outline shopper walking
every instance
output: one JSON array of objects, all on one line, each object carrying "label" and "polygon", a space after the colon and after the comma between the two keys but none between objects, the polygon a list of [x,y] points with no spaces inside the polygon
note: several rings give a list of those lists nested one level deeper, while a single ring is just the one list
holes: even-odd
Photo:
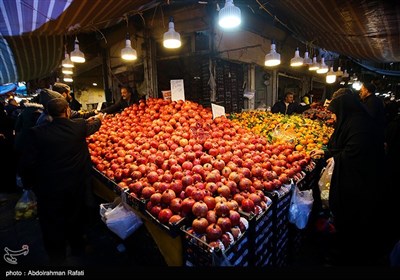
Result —
[{"label": "shopper walking", "polygon": [[66,256],[66,247],[68,242],[73,255],[81,254],[84,248],[83,235],[83,223],[86,193],[89,189],[91,174],[91,161],[86,141],[86,137],[94,133],[99,129],[101,124],[102,114],[87,120],[80,118],[70,119],[71,111],[65,98],[51,99],[47,104],[47,111],[53,119],[51,123],[31,128],[29,132],[30,140],[29,147],[23,157],[25,170],[33,169],[36,176],[34,190],[38,199],[38,214],[43,236],[44,245],[52,264],[61,264]]},{"label": "shopper walking", "polygon": [[332,100],[328,108],[336,117],[335,129],[329,141],[327,151],[315,150],[311,152],[311,157],[323,156],[327,159],[333,157],[335,164],[330,187],[329,200],[329,206],[333,214],[337,231],[339,255],[337,259],[339,265],[377,265],[382,258],[385,248],[385,240],[386,224],[384,218],[386,213],[383,206],[383,197],[387,196],[383,182],[384,173],[382,169],[384,158],[383,142],[380,136],[379,128],[375,126],[370,115],[366,112],[356,94],[347,93]]}]

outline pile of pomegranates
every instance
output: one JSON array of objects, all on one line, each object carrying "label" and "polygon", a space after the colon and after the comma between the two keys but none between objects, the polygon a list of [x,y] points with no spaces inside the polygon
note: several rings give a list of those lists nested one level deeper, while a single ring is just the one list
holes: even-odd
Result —
[{"label": "pile of pomegranates", "polygon": [[193,232],[206,235],[208,243],[219,239],[226,244],[228,239],[223,235],[229,233],[235,237],[235,228],[240,228],[240,218],[239,211],[252,212],[257,214],[268,208],[268,199],[263,192],[277,189],[299,174],[310,163],[310,157],[304,152],[295,151],[291,144],[270,144],[261,136],[255,134],[224,117],[213,118],[211,110],[191,101],[169,101],[161,99],[149,98],[138,103],[113,116],[107,116],[98,132],[87,138],[91,159],[96,169],[103,173],[111,180],[115,181],[122,190],[129,189],[130,195],[146,200],[146,209],[164,225],[176,223],[186,216],[190,221]]}]

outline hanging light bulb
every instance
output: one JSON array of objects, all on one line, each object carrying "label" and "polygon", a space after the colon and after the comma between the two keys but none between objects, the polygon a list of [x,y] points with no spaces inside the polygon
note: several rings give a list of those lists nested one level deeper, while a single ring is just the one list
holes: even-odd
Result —
[{"label": "hanging light bulb", "polygon": [[83,53],[83,52],[80,51],[79,46],[79,42],[76,36],[75,43],[75,47],[74,51],[71,52],[71,61],[73,62],[80,63],[84,63],[85,61],[85,57]]},{"label": "hanging light bulb", "polygon": [[219,24],[222,28],[231,29],[229,28],[234,28],[240,25],[241,21],[241,12],[239,8],[234,5],[233,0],[226,0],[224,8],[222,8],[219,12]]},{"label": "hanging light bulb", "polygon": [[73,73],[72,68],[62,68],[62,72],[63,74],[72,75]]},{"label": "hanging light bulb", "polygon": [[136,50],[131,47],[131,41],[129,35],[129,33],[127,33],[126,36],[126,46],[121,51],[121,58],[125,60],[132,61],[137,59],[137,54]]},{"label": "hanging light bulb", "polygon": [[62,59],[62,66],[66,68],[73,68],[74,66],[74,65],[70,58],[68,53],[67,52],[66,50],[65,53],[65,57],[63,61]]},{"label": "hanging light bulb", "polygon": [[336,72],[336,76],[339,77],[343,76],[344,73],[343,72],[341,69],[341,67],[339,66],[337,71]]},{"label": "hanging light bulb", "polygon": [[317,62],[317,58],[315,54],[312,61],[312,64],[310,64],[309,69],[311,71],[315,71],[319,69],[320,68],[320,64]]},{"label": "hanging light bulb", "polygon": [[310,65],[314,62],[312,60],[309,56],[309,54],[307,50],[306,50],[304,55],[304,59],[303,63],[306,65]]},{"label": "hanging light bulb", "polygon": [[315,71],[319,74],[324,74],[328,72],[329,68],[325,63],[324,58],[323,56],[321,59],[321,61],[320,68]]},{"label": "hanging light bulb", "polygon": [[359,90],[361,89],[362,83],[360,81],[356,80],[355,80],[352,85],[353,88],[358,91]]},{"label": "hanging light bulb", "polygon": [[169,30],[163,34],[163,44],[165,48],[172,48],[170,49],[179,48],[181,45],[180,35],[179,33],[175,31],[173,17],[170,17],[169,26]]},{"label": "hanging light bulb", "polygon": [[63,79],[65,82],[73,82],[73,80],[72,76],[66,75],[65,75]]},{"label": "hanging light bulb", "polygon": [[330,67],[330,69],[328,73],[327,71],[326,82],[329,84],[334,83],[336,80],[336,74],[333,70],[333,67]]},{"label": "hanging light bulb", "polygon": [[347,69],[345,69],[342,75],[343,78],[348,78],[349,76],[348,71],[347,73]]},{"label": "hanging light bulb", "polygon": [[304,62],[304,60],[301,56],[300,58],[299,51],[299,49],[297,48],[295,52],[295,56],[292,58],[290,62],[290,66],[295,67],[302,66]]},{"label": "hanging light bulb", "polygon": [[267,55],[266,53],[265,60],[265,66],[269,66],[270,67],[279,65],[281,62],[280,58],[280,54],[276,52],[276,47],[275,43],[272,43],[271,46],[271,50]]}]

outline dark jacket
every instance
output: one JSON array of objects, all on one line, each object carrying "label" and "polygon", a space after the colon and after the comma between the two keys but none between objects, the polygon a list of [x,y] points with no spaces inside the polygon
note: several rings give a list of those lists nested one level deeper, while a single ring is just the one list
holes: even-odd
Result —
[{"label": "dark jacket", "polygon": [[31,128],[29,132],[29,145],[24,156],[24,167],[33,169],[36,175],[36,188],[38,196],[53,196],[61,193],[70,192],[79,192],[83,182],[86,177],[90,176],[91,161],[86,141],[86,137],[94,133],[100,128],[101,122],[99,119],[87,120],[80,118],[75,119],[55,118],[51,123],[44,125]]},{"label": "dark jacket", "polygon": [[139,100],[139,98],[135,90],[133,94],[132,92],[129,102],[121,98],[119,101],[110,106],[106,108],[101,110],[102,113],[112,114],[120,112],[126,108],[138,102]]},{"label": "dark jacket", "polygon": [[291,115],[295,113],[302,113],[306,110],[310,108],[310,105],[307,105],[303,106],[295,102],[291,103],[290,102],[288,106],[286,109],[286,105],[284,101],[279,101],[275,103],[271,109],[271,112],[274,113],[279,113],[284,114]]},{"label": "dark jacket", "polygon": [[16,133],[15,142],[15,146],[17,150],[22,150],[25,146],[27,141],[28,141],[27,137],[27,133],[30,128],[36,125],[36,123],[44,108],[42,104],[34,103],[29,102],[24,105],[24,108],[21,113],[18,117],[15,126],[15,135]]},{"label": "dark jacket", "polygon": [[85,212],[89,196],[93,196],[90,189],[91,167],[91,160],[87,144],[86,137],[92,134],[100,128],[101,122],[98,118],[89,120],[81,119],[54,118],[53,122],[40,126],[33,127],[29,131],[30,141],[26,152],[23,157],[24,164],[22,170],[28,170],[32,176],[32,185],[38,201],[38,213],[43,239],[44,246],[51,260],[63,260],[66,255],[66,244],[69,243],[72,252],[83,252],[83,235]]}]

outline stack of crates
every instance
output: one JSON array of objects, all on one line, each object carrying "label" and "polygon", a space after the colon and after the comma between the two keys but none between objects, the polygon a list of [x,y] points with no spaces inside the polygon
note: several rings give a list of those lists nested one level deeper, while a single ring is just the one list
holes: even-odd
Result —
[{"label": "stack of crates", "polygon": [[237,240],[236,240],[226,248],[221,249],[212,247],[203,239],[206,239],[190,231],[188,226],[183,226],[181,229],[183,233],[183,261],[185,266],[192,267],[230,266],[234,266],[245,267],[250,265],[251,258],[250,251],[250,245],[249,230],[243,231]]},{"label": "stack of crates", "polygon": [[281,267],[286,266],[288,262],[289,236],[289,219],[288,219],[291,196],[292,193],[290,185],[284,185],[278,190],[272,192],[268,192],[267,195],[272,199],[273,219],[273,258],[273,267]]},{"label": "stack of crates", "polygon": [[[272,202],[270,199],[269,207],[258,215],[257,216],[253,214],[248,215],[249,225],[249,233],[251,245],[250,244],[251,254],[251,262],[252,266],[262,267],[269,266],[273,266],[273,234],[274,236],[273,227],[273,211]],[[247,214],[241,213],[245,215]]]}]

